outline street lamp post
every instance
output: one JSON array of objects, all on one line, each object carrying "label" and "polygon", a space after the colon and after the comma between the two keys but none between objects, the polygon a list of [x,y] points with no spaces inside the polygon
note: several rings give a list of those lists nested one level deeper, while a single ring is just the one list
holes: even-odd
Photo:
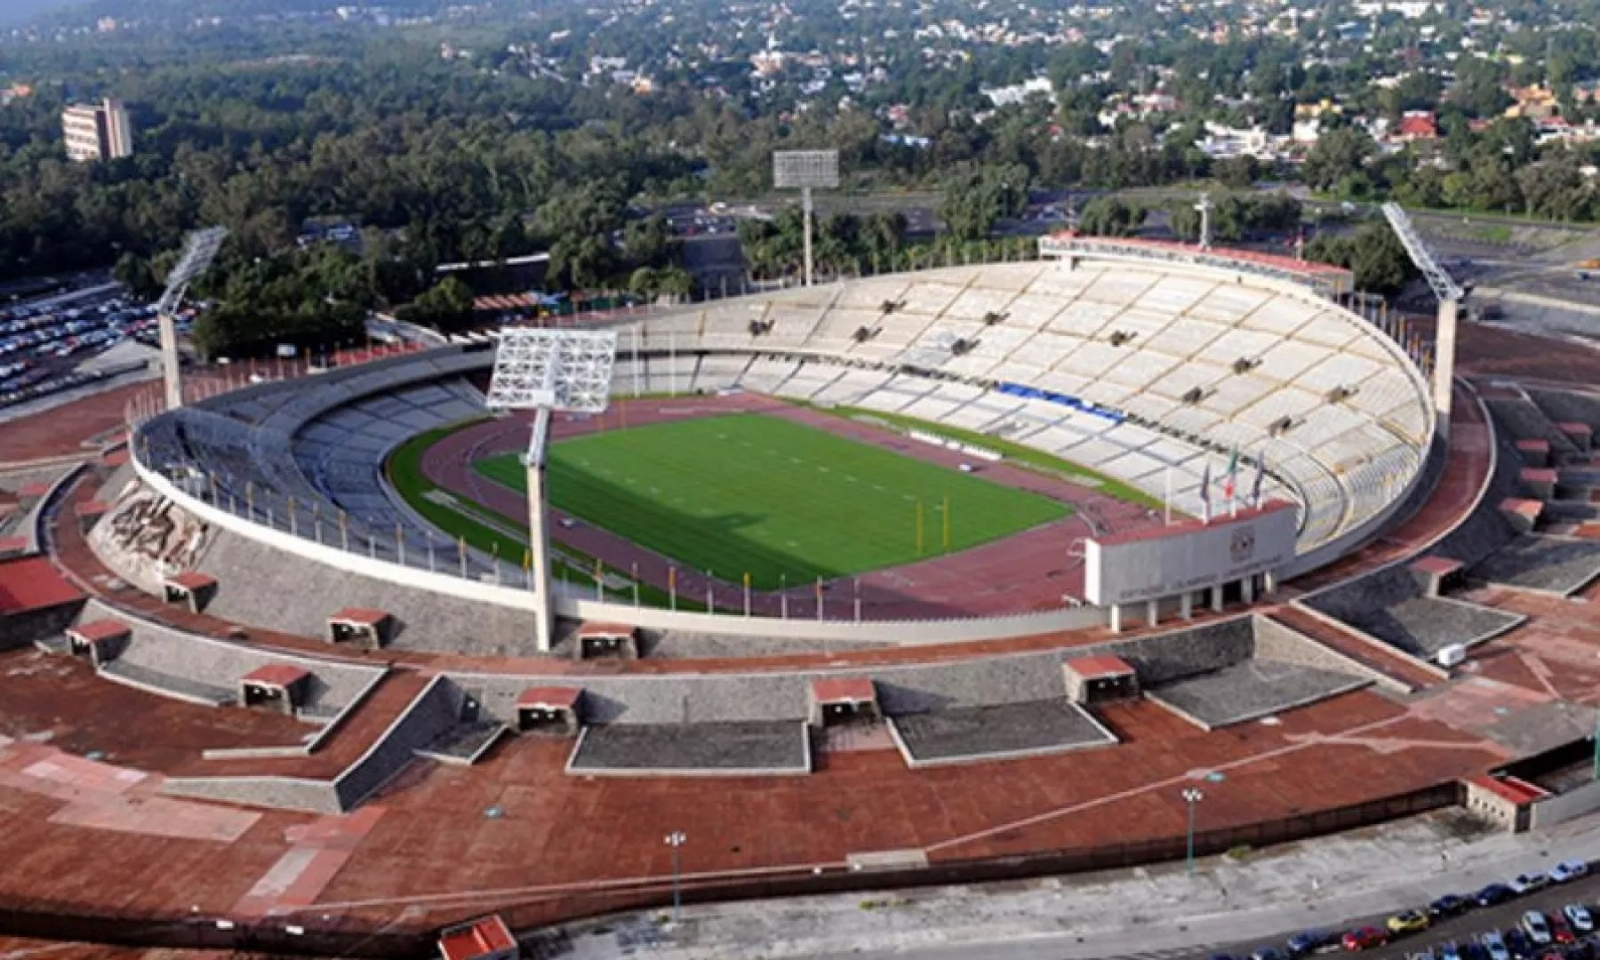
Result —
[{"label": "street lamp post", "polygon": [[672,848],[673,894],[673,922],[675,926],[679,923],[681,915],[681,884],[680,849],[686,840],[686,835],[680,831],[674,831],[666,836],[664,842]]},{"label": "street lamp post", "polygon": [[1196,806],[1203,798],[1203,794],[1198,788],[1185,788],[1181,795],[1187,806],[1186,874],[1193,877],[1195,865],[1194,845]]}]

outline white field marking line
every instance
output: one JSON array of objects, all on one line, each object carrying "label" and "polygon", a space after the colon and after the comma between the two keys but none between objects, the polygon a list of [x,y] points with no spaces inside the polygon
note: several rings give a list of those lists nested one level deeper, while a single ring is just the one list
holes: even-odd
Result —
[{"label": "white field marking line", "polygon": [[[925,854],[987,838],[1011,830],[1040,823],[1066,815],[1121,801],[1157,790],[1161,790],[1192,782],[1187,773],[1164,780],[1038,814],[969,834],[937,842],[923,848]],[[1232,770],[1326,743],[1326,738],[1349,736],[1392,725],[1409,717],[1407,713],[1398,716],[1357,726],[1325,735],[1314,742],[1308,741],[1289,743],[1277,748],[1210,767],[1212,771]]]}]

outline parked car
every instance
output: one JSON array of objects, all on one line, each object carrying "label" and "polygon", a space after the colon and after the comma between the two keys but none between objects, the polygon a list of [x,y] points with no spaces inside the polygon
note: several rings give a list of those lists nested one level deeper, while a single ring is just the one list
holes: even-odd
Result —
[{"label": "parked car", "polygon": [[1404,934],[1424,931],[1430,926],[1431,920],[1427,913],[1421,910],[1410,909],[1389,917],[1384,924],[1392,934]]},{"label": "parked car", "polygon": [[1472,903],[1468,898],[1455,894],[1445,894],[1428,905],[1427,912],[1430,917],[1437,919],[1455,916],[1463,913],[1471,907]]},{"label": "parked car", "polygon": [[1595,928],[1593,916],[1587,908],[1581,904],[1573,903],[1564,907],[1562,911],[1563,916],[1575,932],[1587,934],[1593,932]]},{"label": "parked car", "polygon": [[1290,957],[1297,957],[1309,954],[1333,941],[1335,935],[1323,930],[1308,930],[1297,934],[1289,938],[1286,945]]},{"label": "parked car", "polygon": [[1490,930],[1483,934],[1480,941],[1488,955],[1489,960],[1511,960],[1511,952],[1498,930]]},{"label": "parked car", "polygon": [[1344,936],[1341,942],[1344,949],[1351,952],[1380,947],[1388,943],[1388,934],[1381,928],[1369,926],[1349,931]]},{"label": "parked car", "polygon": [[1565,883],[1586,876],[1589,871],[1587,862],[1580,860],[1567,860],[1559,863],[1549,871],[1548,876],[1551,881],[1557,883]]},{"label": "parked car", "polygon": [[1557,944],[1571,944],[1576,942],[1577,938],[1570,924],[1560,914],[1549,918],[1548,922],[1552,938]]},{"label": "parked car", "polygon": [[1504,942],[1515,960],[1524,960],[1532,954],[1535,948],[1525,932],[1518,927],[1512,927],[1504,933]]},{"label": "parked car", "polygon": [[1539,947],[1551,945],[1553,939],[1549,925],[1543,914],[1538,911],[1530,910],[1523,914],[1520,922],[1521,928],[1527,935],[1532,945]]},{"label": "parked car", "polygon": [[1518,895],[1529,893],[1543,888],[1551,882],[1547,873],[1524,873],[1512,878],[1507,885]]},{"label": "parked car", "polygon": [[1516,893],[1508,885],[1501,883],[1492,883],[1477,891],[1473,896],[1474,902],[1481,907],[1493,906],[1507,901],[1515,897]]},{"label": "parked car", "polygon": [[1285,955],[1275,947],[1271,946],[1261,946],[1251,953],[1249,960],[1286,960]]},{"label": "parked car", "polygon": [[1461,954],[1457,945],[1454,941],[1450,941],[1440,946],[1439,960],[1462,960]]}]

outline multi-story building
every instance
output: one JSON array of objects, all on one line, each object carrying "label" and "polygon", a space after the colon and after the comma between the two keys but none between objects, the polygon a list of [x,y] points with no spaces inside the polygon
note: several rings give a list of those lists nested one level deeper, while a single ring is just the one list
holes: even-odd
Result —
[{"label": "multi-story building", "polygon": [[94,162],[124,158],[132,155],[133,149],[131,124],[125,106],[118,100],[108,98],[98,105],[74,105],[63,111],[62,121],[66,151],[70,160],[77,162]]}]

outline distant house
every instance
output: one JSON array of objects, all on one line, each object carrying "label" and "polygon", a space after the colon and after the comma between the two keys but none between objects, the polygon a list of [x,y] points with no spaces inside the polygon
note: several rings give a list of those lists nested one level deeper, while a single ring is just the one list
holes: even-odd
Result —
[{"label": "distant house", "polygon": [[1394,131],[1395,138],[1403,142],[1409,143],[1421,140],[1432,140],[1438,137],[1437,121],[1433,111],[1405,111]]}]

